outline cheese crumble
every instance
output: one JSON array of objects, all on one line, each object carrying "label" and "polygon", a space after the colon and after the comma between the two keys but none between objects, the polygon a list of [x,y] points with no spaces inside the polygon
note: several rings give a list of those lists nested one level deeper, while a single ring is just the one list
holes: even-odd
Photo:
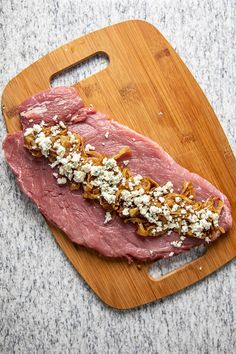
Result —
[{"label": "cheese crumble", "polygon": [[112,220],[112,216],[110,212],[106,212],[105,215],[104,225],[105,224],[106,224]]}]

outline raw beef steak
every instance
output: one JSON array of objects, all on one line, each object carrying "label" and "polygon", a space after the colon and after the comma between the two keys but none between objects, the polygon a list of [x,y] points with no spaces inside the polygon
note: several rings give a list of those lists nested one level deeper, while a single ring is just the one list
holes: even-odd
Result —
[{"label": "raw beef steak", "polygon": [[[3,145],[7,161],[11,167],[23,192],[31,198],[48,220],[65,232],[72,241],[82,246],[94,249],[104,256],[113,257],[125,257],[130,260],[134,258],[144,261],[170,257],[174,254],[179,254],[203,243],[203,240],[187,237],[182,243],[181,247],[175,247],[170,243],[179,240],[179,235],[174,232],[157,237],[141,237],[136,234],[134,224],[125,224],[117,215],[109,224],[104,224],[104,211],[97,203],[84,199],[80,191],[70,191],[68,185],[61,186],[57,184],[47,160],[43,158],[35,158],[23,146],[23,132],[8,134]],[[161,185],[171,180],[176,191],[180,191],[184,180],[192,182],[196,190],[196,198],[200,200],[213,195],[217,196],[225,203],[220,216],[219,223],[227,231],[231,226],[232,222],[230,205],[225,195],[200,176],[190,172],[176,163],[158,144],[126,127],[114,121],[108,120],[104,114],[96,113],[93,108],[84,106],[75,88],[62,87],[47,90],[30,98],[20,105],[20,116],[24,127],[28,127],[43,120],[49,124],[55,124],[55,120],[59,119],[68,124],[70,130],[75,131],[86,139],[86,143],[92,144],[97,151],[112,155],[124,146],[130,146],[133,155],[129,157],[129,167],[133,174],[138,173],[148,176],[158,181]]]}]

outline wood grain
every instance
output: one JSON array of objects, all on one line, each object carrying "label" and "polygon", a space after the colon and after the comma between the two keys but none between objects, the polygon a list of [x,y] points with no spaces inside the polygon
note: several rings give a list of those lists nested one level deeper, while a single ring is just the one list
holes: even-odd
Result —
[{"label": "wood grain", "polygon": [[[92,103],[98,110],[106,113],[111,117],[158,142],[176,161],[192,171],[198,173],[207,179],[228,196],[233,209],[233,219],[235,215],[236,195],[235,191],[236,169],[235,159],[219,122],[206,98],[191,74],[173,49],[156,28],[144,21],[127,21],[95,32],[73,41],[57,49],[38,60],[11,80],[5,88],[2,98],[2,109],[8,131],[13,132],[21,129],[17,107],[23,100],[39,91],[50,87],[50,80],[56,74],[99,52],[105,52],[109,56],[110,64],[106,69],[82,81],[75,85],[86,104]],[[113,307],[122,309],[134,307],[156,300],[174,293],[200,280],[222,266],[236,256],[236,241],[235,224],[230,232],[210,246],[205,254],[196,260],[168,274],[157,280],[153,280],[148,274],[149,264],[145,264],[138,267],[136,263],[130,265],[124,260],[112,260],[101,257],[93,252],[75,245],[59,230],[48,222],[49,227],[57,241],[73,265],[100,298],[107,304]]]}]

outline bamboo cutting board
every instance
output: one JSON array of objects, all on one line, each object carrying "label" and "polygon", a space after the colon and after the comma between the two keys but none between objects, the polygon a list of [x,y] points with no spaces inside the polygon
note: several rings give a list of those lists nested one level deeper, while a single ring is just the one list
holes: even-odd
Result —
[{"label": "bamboo cutting board", "polygon": [[[233,217],[235,217],[236,191],[235,185],[236,175],[236,166],[233,154],[219,122],[206,98],[191,74],[173,49],[156,28],[146,22],[137,20],[124,22],[92,33],[71,42],[57,49],[38,60],[11,80],[5,88],[2,98],[2,108],[8,131],[13,132],[21,129],[17,107],[23,100],[39,91],[50,87],[50,79],[56,74],[99,52],[105,52],[109,57],[109,66],[104,70],[76,84],[79,93],[86,104],[92,103],[97,110],[105,113],[120,122],[158,142],[178,163],[206,178],[229,197],[233,210]],[[135,263],[129,265],[126,260],[112,260],[101,257],[93,252],[76,246],[59,230],[48,222],[49,227],[58,243],[73,265],[98,296],[107,304],[113,307],[123,309],[130,308],[151,302],[174,293],[202,279],[229,261],[236,256],[236,234],[234,225],[231,231],[209,247],[204,255],[189,264],[169,273],[157,280],[153,280],[148,274],[149,264],[139,266]]]}]

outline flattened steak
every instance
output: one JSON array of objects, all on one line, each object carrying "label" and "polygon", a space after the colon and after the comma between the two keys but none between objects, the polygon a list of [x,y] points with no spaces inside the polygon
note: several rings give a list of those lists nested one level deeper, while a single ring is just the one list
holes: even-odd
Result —
[{"label": "flattened steak", "polygon": [[[3,145],[7,161],[11,167],[23,192],[33,200],[46,218],[66,233],[71,240],[78,244],[95,250],[104,256],[113,257],[125,257],[129,259],[150,260],[170,257],[175,254],[179,254],[203,243],[204,240],[188,237],[183,241],[179,247],[175,247],[172,243],[179,240],[179,235],[175,232],[167,233],[157,237],[141,237],[136,234],[133,224],[126,224],[117,216],[109,224],[104,224],[104,210],[96,203],[84,199],[80,191],[70,191],[67,185],[62,186],[57,184],[47,160],[43,158],[38,159],[32,156],[24,147],[23,132],[8,134]],[[225,195],[218,190],[211,184],[200,176],[190,172],[176,163],[158,144],[122,125],[114,121],[108,120],[104,114],[97,113],[90,107],[84,107],[76,89],[72,88],[61,87],[47,90],[30,98],[20,105],[20,116],[24,127],[28,127],[43,120],[49,124],[54,124],[57,118],[69,125],[69,129],[76,132],[85,138],[87,143],[92,144],[98,151],[113,155],[124,146],[130,146],[133,155],[129,159],[129,167],[133,174],[137,173],[151,177],[161,185],[171,180],[175,190],[180,191],[184,180],[192,182],[196,190],[196,199],[201,200],[213,195],[218,196],[224,203],[218,223],[227,231],[231,226],[232,222],[230,205]]]},{"label": "flattened steak", "polygon": [[43,120],[48,124],[54,124],[62,119],[66,123],[74,123],[85,120],[88,113],[90,114],[95,113],[95,110],[91,107],[84,107],[82,100],[78,95],[76,90],[73,88],[56,87],[54,89],[41,92],[36,95],[31,97],[22,103],[19,107],[21,121],[23,129],[29,126],[34,122],[33,124],[39,123]]}]

